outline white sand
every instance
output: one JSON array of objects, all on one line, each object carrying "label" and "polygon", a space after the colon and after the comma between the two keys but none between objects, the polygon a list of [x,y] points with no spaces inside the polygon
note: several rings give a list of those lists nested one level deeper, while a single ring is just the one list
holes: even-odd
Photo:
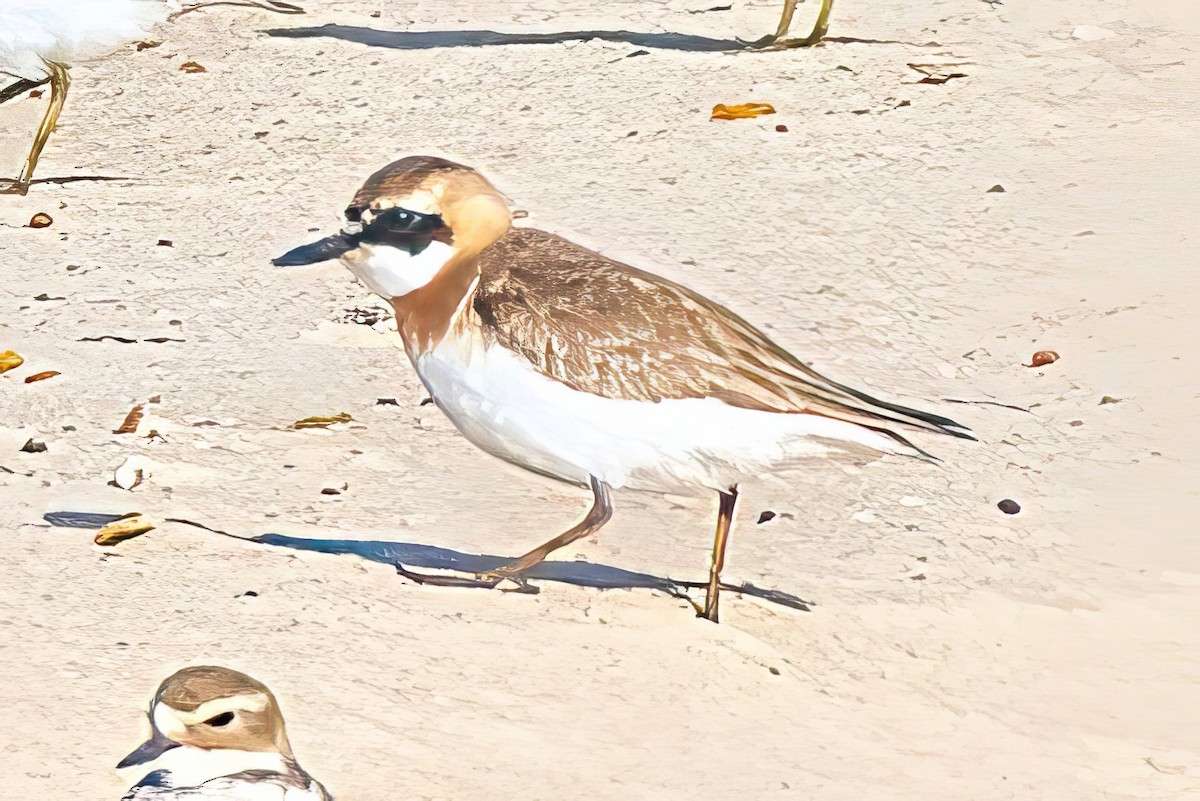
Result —
[{"label": "white sand", "polygon": [[[403,51],[322,38],[270,38],[263,29],[334,22],[392,30],[623,30],[753,37],[774,26],[775,5],[691,15],[718,2],[521,3],[407,4],[344,0],[297,18],[228,7],[189,15],[159,31],[163,46],[82,66],[37,177],[124,176],[130,180],[36,185],[27,198],[0,197],[0,343],[28,360],[0,384],[0,548],[1,799],[117,798],[129,781],[111,767],[143,735],[141,711],[158,681],[184,663],[223,662],[265,680],[281,698],[300,761],[343,799],[656,799],[1175,799],[1200,791],[1197,504],[1197,181],[1200,177],[1200,14],[1174,1],[1042,4],[838,0],[831,35],[908,43],[836,43],[803,52],[689,53],[603,41]],[[484,169],[537,224],[682,281],[731,306],[832,377],[948,414],[977,429],[983,443],[921,439],[947,461],[941,469],[891,458],[851,475],[820,469],[745,493],[726,576],[814,600],[810,614],[728,594],[720,627],[695,619],[685,603],[650,590],[602,591],[543,581],[541,596],[415,587],[374,562],[245,544],[174,524],[103,552],[87,530],[47,527],[46,511],[149,512],[237,532],[418,542],[472,553],[517,554],[565,526],[585,505],[584,493],[514,470],[471,448],[431,406],[385,328],[340,323],[346,309],[376,303],[340,266],[275,271],[268,259],[337,225],[337,215],[366,174],[408,152],[444,153]],[[559,556],[683,579],[704,576],[715,501],[619,494],[613,524]],[[0,173],[15,176],[42,105],[25,99],[0,109]],[[148,456],[155,475],[131,493],[105,483],[129,454]],[[780,113],[753,121],[709,122],[712,104],[772,102]],[[336,432],[287,431],[296,418],[345,411],[366,427]],[[166,441],[112,435],[131,404],[159,395],[142,426]],[[926,86],[908,63],[948,63],[968,77]],[[1033,411],[937,403],[937,398],[994,399]],[[100,335],[183,338],[186,342],[79,342]],[[1063,355],[1044,370],[1020,366],[1043,347]],[[50,229],[20,228],[37,211],[55,217]],[[23,377],[48,368],[63,375],[27,386]],[[48,443],[46,454],[18,452],[29,437]],[[995,509],[1002,497],[1024,506],[1014,518]],[[794,516],[755,526],[765,508]]]}]

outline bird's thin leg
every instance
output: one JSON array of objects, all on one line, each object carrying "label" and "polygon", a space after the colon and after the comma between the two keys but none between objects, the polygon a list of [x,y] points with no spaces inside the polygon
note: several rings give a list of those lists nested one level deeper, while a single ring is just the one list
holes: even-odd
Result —
[{"label": "bird's thin leg", "polygon": [[738,494],[736,485],[727,492],[719,492],[719,506],[710,573],[704,609],[699,615],[713,622],[718,622],[719,593],[721,588],[720,573],[723,568],[726,548],[732,524],[735,506]]},{"label": "bird's thin leg", "polygon": [[594,498],[592,506],[582,520],[563,533],[509,563],[486,574],[488,578],[516,580],[520,583],[522,574],[543,561],[551,553],[579,539],[595,532],[611,519],[613,510],[609,487],[594,476],[589,479]]},{"label": "bird's thin leg", "polygon": [[58,62],[46,61],[46,65],[50,73],[51,98],[47,110],[35,135],[33,144],[25,165],[15,184],[0,189],[3,193],[23,195],[27,193],[33,174],[43,149],[56,123],[65,101],[70,82],[67,65]]},{"label": "bird's thin leg", "polygon": [[550,553],[599,529],[611,518],[612,508],[609,486],[592,476],[590,483],[594,498],[592,506],[582,520],[563,533],[524,555],[491,571],[478,574],[473,578],[448,575],[416,573],[398,565],[396,569],[399,574],[419,584],[460,587],[493,588],[505,580],[515,581],[523,591],[537,592],[522,579],[522,574],[545,559]]},{"label": "bird's thin leg", "polygon": [[806,37],[799,39],[784,39],[791,25],[797,4],[797,0],[784,0],[784,6],[778,27],[774,35],[755,43],[756,46],[786,48],[810,46],[815,45],[823,39],[828,30],[833,0],[821,0],[821,5],[812,29]]}]

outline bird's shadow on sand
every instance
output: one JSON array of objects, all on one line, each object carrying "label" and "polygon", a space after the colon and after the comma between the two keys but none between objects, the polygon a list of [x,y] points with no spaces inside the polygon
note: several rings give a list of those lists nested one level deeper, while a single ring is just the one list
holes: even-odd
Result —
[{"label": "bird's shadow on sand", "polygon": [[[485,573],[506,564],[512,557],[465,553],[450,549],[417,543],[343,539],[313,539],[273,533],[244,537],[213,529],[193,521],[168,518],[168,522],[180,523],[249,542],[295,550],[336,555],[352,555],[403,570],[415,568],[449,570],[470,574]],[[705,587],[707,582],[689,582],[587,562],[547,561],[535,566],[524,575],[529,580],[551,581],[599,589],[646,589],[657,590],[677,598],[688,598],[687,590]],[[65,511],[45,513],[44,520],[52,526],[97,529],[123,517],[117,515]],[[748,584],[723,586],[724,591],[739,593],[797,610],[810,611],[811,603],[789,593],[761,588]]]},{"label": "bird's shadow on sand", "polygon": [[572,41],[602,40],[629,44],[638,47],[693,52],[724,52],[756,49],[763,42],[747,42],[735,39],[718,39],[687,34],[597,30],[548,33],[509,33],[486,30],[440,31],[387,31],[364,27],[327,24],[322,26],[265,30],[267,35],[288,38],[330,37],[374,47],[408,50],[524,44],[559,44]]}]

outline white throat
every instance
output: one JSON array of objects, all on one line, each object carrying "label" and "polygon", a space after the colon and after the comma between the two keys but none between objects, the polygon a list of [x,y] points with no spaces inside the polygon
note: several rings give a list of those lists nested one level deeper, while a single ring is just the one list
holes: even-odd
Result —
[{"label": "white throat", "polygon": [[173,785],[183,787],[193,787],[213,779],[252,770],[261,770],[279,773],[288,773],[290,769],[279,752],[255,752],[227,749],[206,749],[188,746],[181,746],[168,751],[148,765],[137,766],[145,773],[160,770],[170,771],[170,780]]},{"label": "white throat", "polygon": [[385,299],[401,297],[428,284],[457,251],[452,246],[438,241],[432,241],[419,253],[414,255],[403,249],[387,245],[363,244],[343,256],[343,261],[368,288]]}]

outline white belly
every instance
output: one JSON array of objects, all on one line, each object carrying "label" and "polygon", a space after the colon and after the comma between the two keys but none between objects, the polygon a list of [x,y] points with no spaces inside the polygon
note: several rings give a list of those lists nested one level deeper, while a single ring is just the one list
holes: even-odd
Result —
[{"label": "white belly", "polygon": [[783,414],[741,409],[710,398],[651,402],[612,399],[574,390],[539,373],[525,358],[497,346],[485,351],[481,345],[447,339],[435,349],[414,358],[414,366],[437,404],[472,443],[504,460],[566,481],[585,484],[591,475],[612,486],[670,492],[688,492],[704,488],[722,490],[778,466],[843,450],[899,451],[891,439],[855,425],[807,414]]}]

